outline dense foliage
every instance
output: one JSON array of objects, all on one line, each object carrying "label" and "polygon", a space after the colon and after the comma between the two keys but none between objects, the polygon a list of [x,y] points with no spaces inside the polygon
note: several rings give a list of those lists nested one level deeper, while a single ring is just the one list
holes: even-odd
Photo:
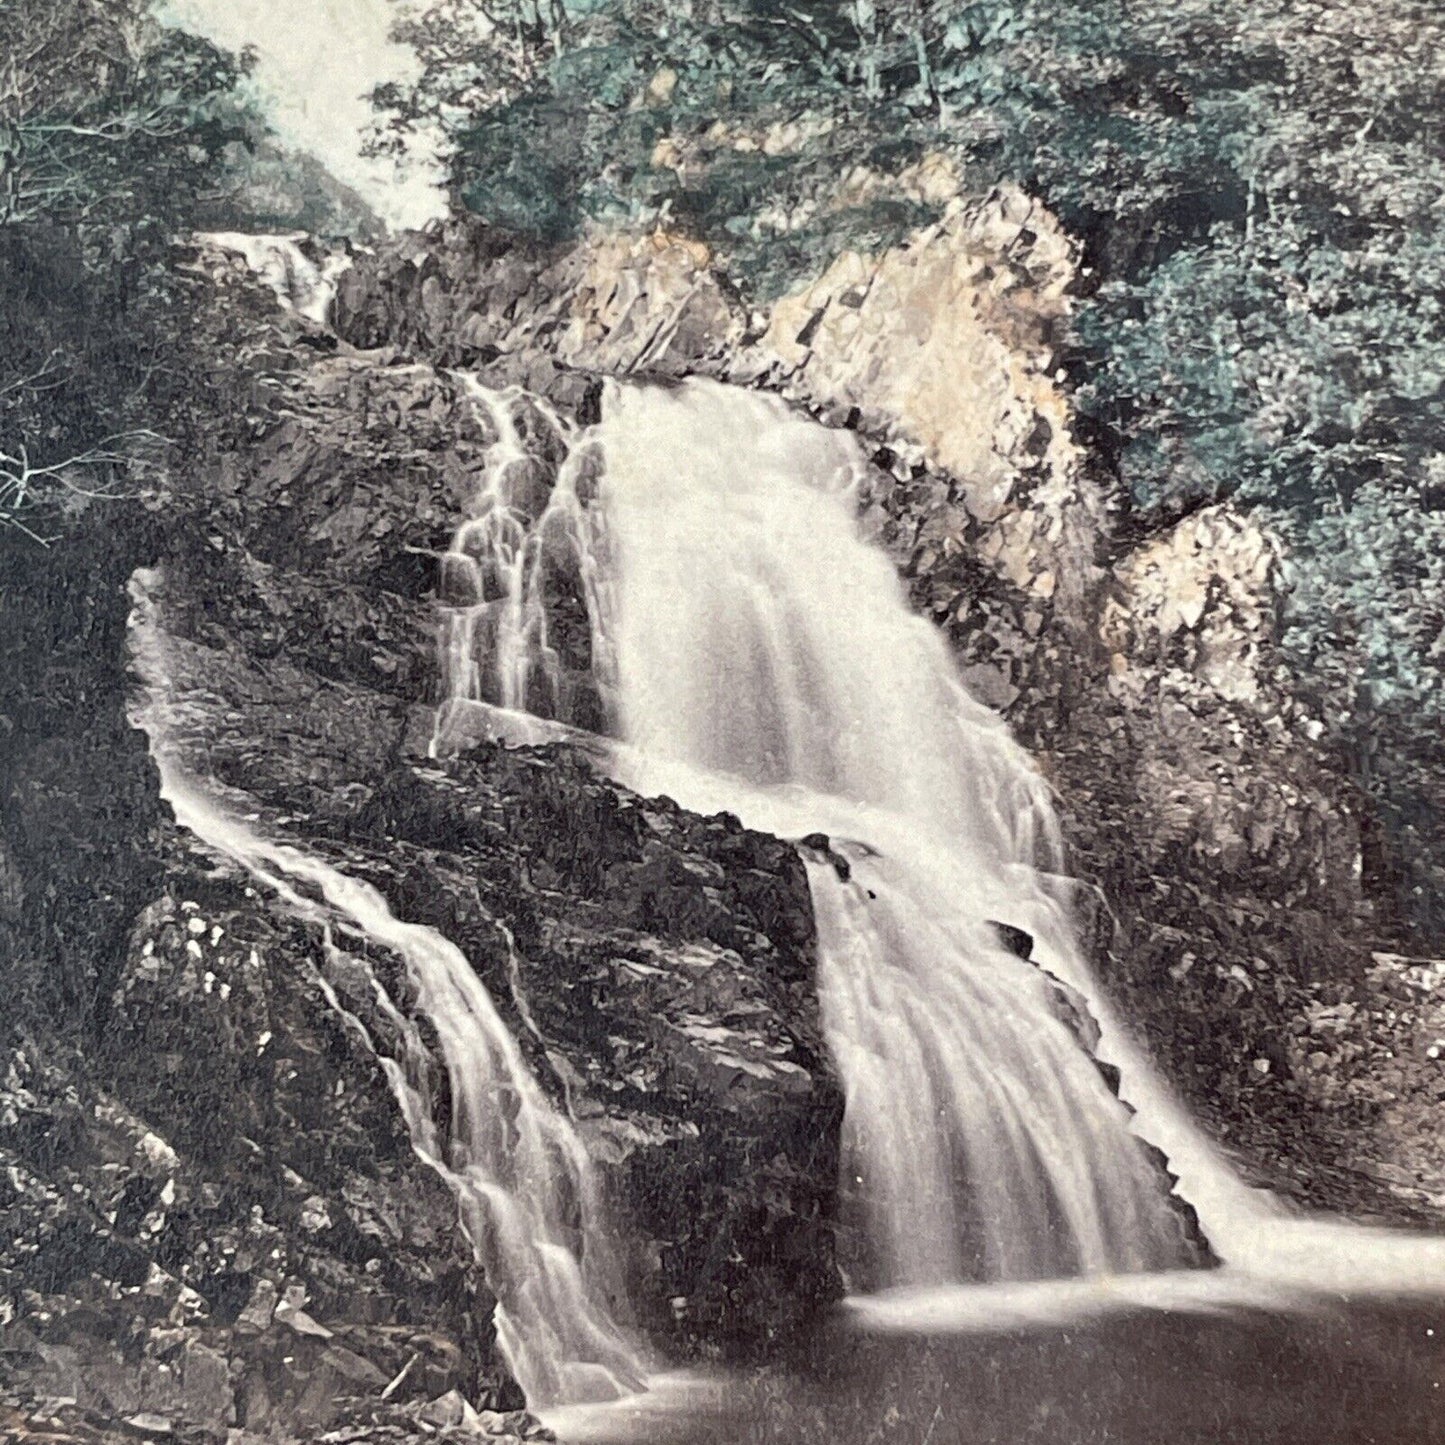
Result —
[{"label": "dense foliage", "polygon": [[764,295],[815,269],[843,244],[883,245],[935,210],[941,198],[916,180],[924,156],[945,156],[971,188],[1015,180],[1044,198],[1086,244],[1081,406],[1114,456],[1125,500],[1148,526],[1225,495],[1266,509],[1291,546],[1298,584],[1287,641],[1329,734],[1357,763],[1400,830],[1422,827],[1420,785],[1438,771],[1434,739],[1445,719],[1445,588],[1437,524],[1445,497],[1445,250],[1435,226],[1445,192],[1445,12],[1427,0],[899,0],[450,0],[422,15],[404,9],[400,31],[425,62],[419,83],[379,94],[393,145],[419,127],[440,131],[449,146],[455,197],[487,218],[560,237],[594,218],[680,225],[717,245],[741,285]]},{"label": "dense foliage", "polygon": [[395,139],[418,125],[438,125],[450,141],[455,191],[475,211],[552,235],[573,230],[585,216],[672,220],[722,244],[755,289],[817,264],[821,236],[862,195],[878,231],[905,221],[894,188],[858,186],[858,167],[896,173],[932,150],[950,155],[975,184],[1018,180],[1044,196],[1091,245],[1101,284],[1082,324],[1102,363],[1086,400],[1123,436],[1122,470],[1142,505],[1230,492],[1275,501],[1348,502],[1364,481],[1419,471],[1440,431],[1445,261],[1428,224],[1445,191],[1445,20],[1434,5],[1407,0],[1370,8],[1339,0],[1084,0],[985,0],[874,5],[868,0],[695,0],[681,4],[644,0],[448,0],[399,26],[425,62],[418,84],[381,92]]},{"label": "dense foliage", "polygon": [[236,94],[239,62],[200,39],[155,23],[147,0],[0,0],[0,225],[39,221],[80,224],[175,223],[214,179],[221,149],[255,124]]},{"label": "dense foliage", "polygon": [[377,96],[390,118],[389,140],[398,145],[415,128],[438,127],[452,148],[454,190],[467,206],[492,218],[553,236],[571,234],[587,217],[637,221],[661,217],[723,244],[754,288],[769,290],[852,233],[875,239],[899,233],[918,218],[919,207],[885,197],[835,207],[829,194],[844,172],[870,167],[889,173],[922,154],[924,133],[914,121],[937,113],[936,99],[918,85],[916,64],[897,55],[910,5],[875,11],[867,4],[778,5],[766,0],[640,0],[483,4],[470,0],[446,0],[403,21],[397,33],[416,47],[425,65],[418,84],[386,87]]},{"label": "dense foliage", "polygon": [[98,499],[137,494],[154,485],[169,449],[168,428],[204,372],[189,346],[190,325],[167,258],[170,241],[216,199],[236,147],[254,144],[260,126],[238,93],[241,63],[197,38],[155,23],[146,0],[0,0],[0,531],[46,542],[64,530],[67,517]]}]

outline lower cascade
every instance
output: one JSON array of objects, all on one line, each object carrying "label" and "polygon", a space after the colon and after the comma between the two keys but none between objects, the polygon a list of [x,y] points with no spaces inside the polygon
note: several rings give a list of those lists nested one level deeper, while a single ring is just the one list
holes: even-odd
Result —
[{"label": "lower cascade", "polygon": [[[371,982],[379,1005],[403,1042],[399,1057],[378,1055],[419,1156],[446,1180],[457,1200],[461,1222],[496,1301],[498,1344],[530,1404],[539,1408],[552,1404],[611,1400],[641,1388],[646,1364],[617,1318],[623,1289],[593,1163],[571,1122],[550,1103],[471,963],[458,947],[435,929],[398,920],[376,888],[298,847],[272,841],[207,795],[168,752],[164,650],[148,620],[143,586],[133,621],[135,661],[151,695],[138,720],[151,736],[165,796],[179,822],[218,854],[239,864],[292,912],[324,928],[327,938],[351,937],[400,958],[415,994],[415,1011],[430,1023],[446,1077],[445,1107],[434,1096],[430,1052],[414,1019],[404,1014],[375,977]],[[350,1025],[365,1034],[361,1021],[346,1014]]]}]

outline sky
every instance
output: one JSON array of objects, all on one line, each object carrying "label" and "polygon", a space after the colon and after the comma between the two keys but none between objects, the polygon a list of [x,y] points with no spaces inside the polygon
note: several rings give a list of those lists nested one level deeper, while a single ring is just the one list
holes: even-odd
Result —
[{"label": "sky", "polygon": [[365,159],[360,155],[361,133],[373,115],[366,95],[378,82],[407,77],[416,65],[408,50],[388,40],[392,0],[165,0],[164,17],[233,50],[252,45],[259,55],[254,79],[282,142],[314,153],[337,178],[354,187],[390,226],[418,226],[443,211],[443,202],[426,162],[399,176],[390,160]]}]

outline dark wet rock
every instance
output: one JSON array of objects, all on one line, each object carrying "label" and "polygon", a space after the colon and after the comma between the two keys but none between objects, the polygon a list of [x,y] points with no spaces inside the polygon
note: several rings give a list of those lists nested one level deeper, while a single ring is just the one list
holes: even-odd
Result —
[{"label": "dark wet rock", "polygon": [[1003,947],[1019,958],[1026,961],[1032,958],[1034,939],[1028,932],[1015,926],[991,920],[990,925],[995,931]]},{"label": "dark wet rock", "polygon": [[0,1094],[0,1156],[6,1164],[7,1245],[0,1252],[0,1296],[10,1303],[0,1345],[8,1376],[36,1394],[68,1397],[110,1416],[149,1414],[174,1421],[178,1431],[327,1424],[341,1399],[376,1394],[406,1369],[395,1395],[401,1401],[452,1387],[504,1407],[520,1397],[496,1358],[490,1320],[493,1301],[479,1280],[447,1186],[413,1154],[380,1066],[326,996],[336,956],[242,885],[176,855],[170,872],[175,888],[136,919],[98,1054],[56,1062],[31,1045],[15,1049]]},{"label": "dark wet rock", "polygon": [[[804,870],[795,850],[726,819],[700,820],[663,801],[645,802],[600,779],[587,759],[562,749],[516,751],[485,744],[446,764],[425,762],[435,664],[431,600],[439,551],[476,481],[473,471],[488,438],[451,379],[423,367],[393,367],[371,377],[339,357],[285,383],[296,415],[236,467],[236,511],[200,531],[174,530],[167,559],[135,584],[151,655],[141,667],[170,680],[157,720],[180,758],[279,831],[375,884],[402,918],[434,925],[462,947],[510,1019],[544,1082],[577,1119],[638,1242],[633,1262],[643,1323],[689,1350],[751,1350],[798,1326],[840,1291],[830,1232],[841,1096],[821,1041],[812,978],[813,927]],[[542,415],[520,418],[542,465],[556,466],[555,439]],[[220,1072],[213,1089],[255,1099],[256,1080]],[[401,992],[395,960],[364,959]],[[336,987],[350,1008],[366,1006],[341,980]],[[293,1169],[314,1184],[315,1167]]]},{"label": "dark wet rock", "polygon": [[[642,800],[598,776],[590,759],[565,747],[514,749],[486,743],[446,762],[420,757],[424,743],[401,700],[322,682],[289,662],[245,657],[233,632],[222,650],[167,636],[164,642],[180,751],[265,814],[277,829],[378,887],[400,917],[436,927],[466,952],[561,1108],[569,1108],[603,1169],[636,1246],[637,1298],[646,1326],[689,1350],[749,1351],[802,1324],[841,1290],[830,1237],[841,1096],[822,1042],[813,979],[813,924],[805,872],[795,849],[726,818],[701,819],[663,800]],[[168,579],[150,590],[161,618],[184,583]],[[218,1079],[215,1088],[255,1097],[255,1083]],[[337,979],[346,1007],[365,1008],[365,999]],[[321,1177],[315,1160],[294,1166],[308,1181]]]},{"label": "dark wet rock", "polygon": [[406,547],[431,548],[445,542],[470,497],[479,466],[494,435],[457,380],[426,365],[388,367],[343,355],[290,374],[278,383],[284,420],[235,461],[239,530],[251,553],[262,561],[300,571],[337,560],[347,564],[358,587],[373,579],[378,569],[394,568]]},{"label": "dark wet rock", "polygon": [[375,879],[409,916],[434,924],[464,946],[498,998],[511,1000],[522,1039],[602,1161],[639,1249],[640,1299],[649,1327],[689,1343],[752,1348],[802,1324],[839,1291],[831,1234],[841,1096],[821,1039],[812,974],[813,926],[803,866],[793,848],[722,819],[704,819],[626,794],[561,749],[514,751],[492,747],[440,767],[415,765],[395,770],[361,811],[353,838],[396,840]]},{"label": "dark wet rock", "polygon": [[851,866],[848,859],[832,846],[832,841],[825,833],[813,833],[798,840],[799,848],[823,859],[833,868],[840,881],[847,882],[851,876]]}]

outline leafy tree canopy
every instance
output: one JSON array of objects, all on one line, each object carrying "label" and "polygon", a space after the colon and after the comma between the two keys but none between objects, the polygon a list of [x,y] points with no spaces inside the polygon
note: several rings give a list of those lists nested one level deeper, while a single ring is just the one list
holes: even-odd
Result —
[{"label": "leafy tree canopy", "polygon": [[257,122],[236,90],[243,63],[195,36],[158,24],[147,0],[0,0],[0,225],[27,222],[124,224],[142,221],[173,224],[183,219],[199,194],[215,182],[217,161],[228,142],[256,136]]},{"label": "leafy tree canopy", "polygon": [[227,183],[227,149],[254,144],[263,128],[237,88],[246,65],[202,40],[156,23],[147,0],[0,0],[0,540],[47,541],[65,530],[66,519],[99,498],[130,495],[157,482],[169,449],[169,432],[206,371],[192,354],[182,300],[166,264],[168,244]]},{"label": "leafy tree canopy", "polygon": [[1329,506],[1390,472],[1419,471],[1437,434],[1445,354],[1440,308],[1445,262],[1430,225],[1445,193],[1445,16],[1428,0],[1395,0],[1369,8],[1344,0],[915,0],[885,6],[861,0],[447,0],[402,15],[398,30],[424,61],[419,82],[379,92],[392,145],[420,126],[439,130],[450,146],[453,190],[467,206],[495,220],[557,236],[589,217],[673,221],[720,245],[745,283],[767,290],[816,265],[849,225],[888,240],[929,207],[863,188],[865,215],[838,203],[841,179],[870,169],[896,172],[929,151],[947,153],[978,186],[1008,178],[1032,187],[1089,241],[1100,286],[1081,323],[1101,362],[1084,402],[1123,438],[1122,472],[1141,505],[1227,493]]}]

